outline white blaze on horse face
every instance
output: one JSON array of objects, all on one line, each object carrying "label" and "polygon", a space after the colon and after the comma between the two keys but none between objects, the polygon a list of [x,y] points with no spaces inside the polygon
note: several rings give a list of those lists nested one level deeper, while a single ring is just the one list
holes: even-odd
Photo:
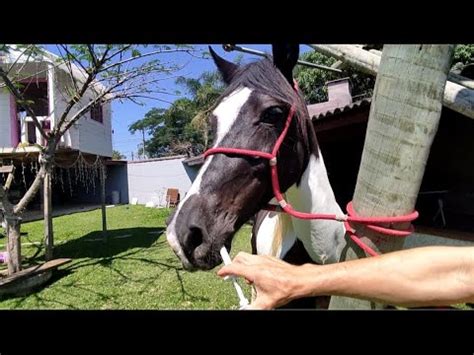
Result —
[{"label": "white blaze on horse face", "polygon": [[[251,89],[244,87],[235,91],[223,99],[213,112],[217,120],[217,130],[215,147],[219,144],[228,133],[239,114],[242,107],[248,99],[252,91]],[[201,168],[190,189],[183,200],[178,204],[176,212],[166,231],[168,243],[184,264],[190,265],[179,243],[175,229],[176,219],[178,216],[181,208],[190,196],[199,194],[202,178],[211,162],[214,156],[210,156]]]},{"label": "white blaze on horse face", "polygon": [[175,230],[176,219],[182,207],[186,202],[189,197],[196,194],[199,194],[199,190],[202,178],[202,176],[210,163],[213,157],[209,157],[200,170],[190,189],[182,201],[178,204],[176,213],[174,215],[172,220],[168,226],[166,231],[167,239],[169,244],[180,259],[184,264],[191,266],[184,253],[179,243]]},{"label": "white blaze on horse face", "polygon": [[252,90],[246,87],[242,87],[224,98],[218,106],[213,112],[213,113],[217,120],[217,134],[216,141],[214,147],[216,147],[228,133],[235,121],[239,114],[242,107],[247,101],[251,94]]}]

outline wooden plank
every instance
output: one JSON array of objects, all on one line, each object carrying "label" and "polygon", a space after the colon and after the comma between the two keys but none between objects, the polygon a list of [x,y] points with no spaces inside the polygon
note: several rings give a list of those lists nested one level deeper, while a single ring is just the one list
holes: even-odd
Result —
[{"label": "wooden plank", "polygon": [[58,267],[67,264],[73,260],[69,258],[60,258],[58,259],[51,260],[43,264],[31,267],[27,269],[22,270],[14,274],[0,279],[0,287],[7,284],[30,276],[36,274],[40,273],[57,268]]},{"label": "wooden plank", "polygon": [[13,165],[11,166],[11,170],[8,174],[4,187],[4,189],[6,192],[9,191],[9,190],[14,179],[15,166]]},{"label": "wooden plank", "polygon": [[0,154],[3,155],[11,154],[12,155],[24,155],[27,153],[40,153],[41,149],[35,146],[27,146],[23,147],[14,147],[16,148],[10,147],[0,147]]},{"label": "wooden plank", "polygon": [[9,165],[7,166],[0,166],[0,173],[6,174],[8,173],[12,173],[14,171],[14,167],[13,165]]}]

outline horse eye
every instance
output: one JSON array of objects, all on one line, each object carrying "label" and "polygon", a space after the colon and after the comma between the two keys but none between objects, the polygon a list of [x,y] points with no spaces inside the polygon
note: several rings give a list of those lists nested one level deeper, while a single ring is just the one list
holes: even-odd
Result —
[{"label": "horse eye", "polygon": [[271,123],[284,118],[285,113],[285,109],[283,107],[277,106],[273,106],[268,108],[261,114],[261,119],[263,122],[267,122]]}]

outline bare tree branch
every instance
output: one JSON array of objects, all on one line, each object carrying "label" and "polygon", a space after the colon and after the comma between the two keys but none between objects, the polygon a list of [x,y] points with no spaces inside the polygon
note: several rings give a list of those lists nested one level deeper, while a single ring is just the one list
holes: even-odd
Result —
[{"label": "bare tree branch", "polygon": [[102,100],[107,94],[111,93],[113,89],[122,85],[128,78],[124,78],[123,80],[105,90],[98,96],[83,107],[78,111],[71,117],[66,125],[62,129],[58,125],[59,130],[56,136],[57,141],[75,122],[91,109],[93,105],[97,104],[99,102],[106,102],[112,100],[112,97],[108,100]]},{"label": "bare tree branch", "polygon": [[107,45],[104,51],[104,52],[99,60],[100,62],[105,63],[105,62],[107,59],[107,54],[110,52],[111,46]]},{"label": "bare tree branch", "polygon": [[[28,79],[39,76],[41,74],[46,73],[49,69],[50,68],[46,68],[27,75],[22,77],[18,76],[15,80],[10,80],[13,82],[20,82],[25,80]],[[70,62],[66,60],[63,61],[59,61],[55,64],[51,64],[53,65],[53,69],[59,68],[62,64],[66,64]],[[2,88],[6,87],[6,85],[0,85],[0,88]],[[23,66],[18,70],[19,72]]]},{"label": "bare tree branch", "polygon": [[[9,75],[14,66],[17,64],[20,59],[27,51],[33,47],[33,45],[30,45],[26,47],[15,60],[6,71],[6,75]],[[31,55],[29,52],[27,60],[24,62],[26,63]],[[24,64],[20,70],[24,67]]]},{"label": "bare tree branch", "polygon": [[73,60],[82,68],[85,73],[88,73],[88,71],[86,67],[84,67],[84,66],[80,60],[70,51],[69,50],[66,45],[61,45],[61,46],[66,53],[67,55],[71,57],[71,60]]},{"label": "bare tree branch", "polygon": [[[72,66],[70,61],[67,61],[66,59],[65,64],[68,69],[68,73],[70,77],[72,83],[77,93],[79,90],[79,88],[75,79],[74,79]],[[56,46],[59,52],[61,53],[61,49],[60,46]]]},{"label": "bare tree branch", "polygon": [[[158,98],[151,96],[135,94],[135,95],[134,95],[127,94],[122,97],[126,99],[133,98],[137,98],[150,99],[156,101],[164,102],[170,104],[171,104],[174,102],[163,99]],[[117,96],[114,97],[116,98],[120,98],[121,96],[119,95]],[[130,101],[134,102],[136,101],[131,100]]]},{"label": "bare tree branch", "polygon": [[56,141],[59,141],[60,136],[65,133],[60,129],[66,120],[67,116],[76,103],[82,98],[89,87],[90,84],[93,80],[96,74],[94,70],[88,74],[86,81],[83,84],[79,92],[76,92],[74,96],[70,99],[67,105],[58,121],[55,128],[54,127],[53,133],[56,137]]},{"label": "bare tree branch", "polygon": [[131,57],[115,63],[111,64],[108,66],[103,68],[101,71],[106,71],[110,69],[119,65],[121,65],[128,62],[139,59],[153,55],[160,54],[171,53],[180,52],[184,52],[189,54],[193,51],[189,49],[182,49],[176,48],[178,49],[164,50],[159,50],[146,53],[136,57]]},{"label": "bare tree branch", "polygon": [[110,61],[110,60],[116,56],[121,54],[132,47],[132,45],[126,45],[126,46],[120,49],[113,53],[110,57],[106,58],[104,58],[104,62]]},{"label": "bare tree branch", "polygon": [[87,45],[88,50],[93,62],[95,68],[99,67],[99,62],[94,51],[94,46],[90,44]]}]

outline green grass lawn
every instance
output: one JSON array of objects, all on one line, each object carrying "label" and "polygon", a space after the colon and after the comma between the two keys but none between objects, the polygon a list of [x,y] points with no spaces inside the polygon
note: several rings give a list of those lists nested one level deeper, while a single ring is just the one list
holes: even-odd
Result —
[{"label": "green grass lawn", "polygon": [[[165,221],[169,214],[169,210],[126,205],[107,209],[109,243],[102,242],[100,210],[80,213],[54,218],[55,257],[72,257],[73,261],[57,270],[49,283],[28,296],[0,298],[0,309],[237,309],[238,299],[232,284],[224,281],[216,276],[217,269],[205,272],[186,272],[166,242],[165,229]],[[27,243],[40,243],[43,235],[43,221],[25,223],[22,227],[24,246],[21,253],[26,257],[25,264],[41,261],[43,257],[43,251],[38,249],[38,245],[24,245]],[[238,233],[234,239],[231,255],[233,256],[239,251],[250,251],[250,226],[246,225]],[[0,250],[5,249],[5,238],[0,238]],[[247,285],[240,282],[249,298],[250,291]]]}]

